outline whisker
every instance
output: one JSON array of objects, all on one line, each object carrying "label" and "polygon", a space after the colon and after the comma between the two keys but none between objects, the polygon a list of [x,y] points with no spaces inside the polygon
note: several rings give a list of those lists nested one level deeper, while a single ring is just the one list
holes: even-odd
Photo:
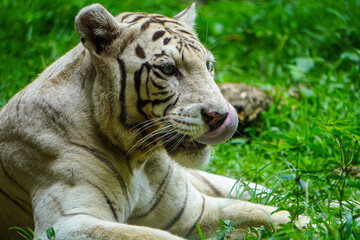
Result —
[{"label": "whisker", "polygon": [[132,140],[139,134],[147,129],[155,126],[162,123],[168,122],[169,117],[162,117],[158,118],[145,121],[141,123],[140,123],[132,128],[132,130],[135,130],[134,136],[131,137],[131,141]]},{"label": "whisker", "polygon": [[208,27],[209,27],[207,22],[206,27],[206,31],[205,44],[206,46],[208,39]]},{"label": "whisker", "polygon": [[223,38],[226,38],[223,36],[221,37],[220,37],[216,39],[215,39],[208,44],[206,46],[207,49],[209,49],[209,46],[215,42]]},{"label": "whisker", "polygon": [[172,126],[169,124],[167,124],[167,125],[156,130],[152,132],[145,136],[135,143],[135,145],[128,151],[128,155],[134,151],[134,150],[140,146],[145,142],[151,138],[159,134],[161,134],[165,132],[167,130],[171,129]]},{"label": "whisker", "polygon": [[[151,152],[158,147],[161,143],[161,141],[158,142],[151,148],[139,157],[140,158],[141,158]],[[166,136],[171,135],[169,134],[173,133],[176,131],[172,131],[171,133],[168,132],[165,136]],[[164,136],[163,136],[162,136],[159,138],[164,137]]]},{"label": "whisker", "polygon": [[172,152],[175,151],[184,140],[186,137],[186,135],[183,135],[172,148],[170,151]]},{"label": "whisker", "polygon": [[181,139],[180,139],[174,144],[173,144],[169,150],[171,152],[175,151],[177,147],[181,144],[186,137],[187,135],[182,133],[182,132],[185,127],[184,125],[181,129],[177,129],[177,134],[166,141],[166,143],[168,143],[172,141],[177,138],[179,137],[177,136],[182,136]]},{"label": "whisker", "polygon": [[167,117],[160,117],[158,118],[152,119],[144,121],[131,128],[131,130],[140,130],[145,127],[156,122],[165,121],[170,119]]},{"label": "whisker", "polygon": [[[156,119],[153,121],[147,121],[147,124],[138,129],[136,129],[136,132],[129,138],[128,143],[129,144],[131,144],[134,139],[142,132],[152,127],[155,127],[159,125],[168,125],[171,123],[166,120],[160,119]],[[138,125],[140,125],[139,123]]]},{"label": "whisker", "polygon": [[[143,147],[146,147],[154,143],[155,142],[162,143],[162,142],[158,140],[163,140],[165,138],[169,135],[172,135],[170,134],[177,132],[171,129],[169,130],[171,131],[163,131],[159,132],[155,135],[153,136],[160,135],[159,137],[158,137]],[[160,134],[164,133],[165,133],[165,135],[161,135]]]},{"label": "whisker", "polygon": [[[182,134],[177,133],[174,135],[170,136],[170,138],[166,139],[164,142],[164,144],[166,144],[170,143],[179,136]],[[175,149],[173,149],[174,144],[173,144],[169,147],[171,149],[167,149],[171,152]]]}]

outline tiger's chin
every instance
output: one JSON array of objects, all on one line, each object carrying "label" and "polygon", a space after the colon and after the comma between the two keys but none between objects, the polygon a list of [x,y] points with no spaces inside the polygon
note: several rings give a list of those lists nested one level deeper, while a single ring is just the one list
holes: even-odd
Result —
[{"label": "tiger's chin", "polygon": [[202,168],[206,166],[210,158],[211,154],[211,147],[208,145],[204,144],[194,141],[183,141],[181,144],[176,147],[176,149],[170,148],[169,146],[165,146],[165,148],[171,158],[181,165],[187,168],[197,169]]}]

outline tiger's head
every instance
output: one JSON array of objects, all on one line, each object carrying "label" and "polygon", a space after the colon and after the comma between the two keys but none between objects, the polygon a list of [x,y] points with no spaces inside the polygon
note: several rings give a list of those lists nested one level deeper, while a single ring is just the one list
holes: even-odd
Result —
[{"label": "tiger's head", "polygon": [[90,54],[92,65],[97,69],[92,94],[95,118],[104,133],[116,144],[125,148],[129,154],[140,150],[145,153],[151,152],[157,149],[165,149],[169,155],[183,166],[193,168],[201,166],[208,160],[211,151],[209,146],[226,141],[236,130],[238,119],[233,107],[225,100],[214,81],[213,55],[200,43],[194,30],[194,24],[196,15],[194,3],[171,19],[160,14],[135,13],[122,13],[115,18],[104,8],[98,4],[94,4],[82,9],[76,18],[75,23],[76,29],[84,46]]}]

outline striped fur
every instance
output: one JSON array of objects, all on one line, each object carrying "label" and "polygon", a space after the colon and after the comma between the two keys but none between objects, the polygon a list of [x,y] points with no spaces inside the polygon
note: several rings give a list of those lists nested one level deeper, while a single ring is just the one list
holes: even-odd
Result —
[{"label": "striped fur", "polygon": [[[221,112],[227,111],[227,104],[213,80],[213,55],[200,44],[193,28],[196,13],[193,4],[173,18],[156,14],[138,13],[122,13],[115,18],[100,5],[96,4],[82,9],[74,22],[82,42],[50,66],[34,81],[10,100],[0,111],[0,207],[0,237],[6,239],[18,239],[17,234],[7,229],[14,226],[35,228],[35,235],[46,240],[46,230],[50,225],[55,229],[57,239],[180,239],[197,235],[196,224],[210,237],[215,231],[219,218],[230,219],[241,228],[263,225],[270,227],[267,214],[271,214],[276,208],[253,204],[239,200],[226,199],[236,180],[191,169],[206,164],[211,152],[210,147],[193,140],[209,130],[201,115],[202,110]],[[288,213],[281,211],[270,216],[274,225],[288,221]],[[236,232],[233,237],[243,237],[243,232]],[[249,194],[244,194],[244,201],[248,198]]]}]

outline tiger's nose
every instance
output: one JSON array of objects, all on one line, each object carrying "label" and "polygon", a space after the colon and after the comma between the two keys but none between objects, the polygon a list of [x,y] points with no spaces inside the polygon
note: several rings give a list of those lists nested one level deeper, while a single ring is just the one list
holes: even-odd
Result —
[{"label": "tiger's nose", "polygon": [[228,113],[208,112],[204,109],[201,110],[202,117],[204,121],[210,128],[212,130],[217,128],[223,124],[225,120],[228,115]]}]

